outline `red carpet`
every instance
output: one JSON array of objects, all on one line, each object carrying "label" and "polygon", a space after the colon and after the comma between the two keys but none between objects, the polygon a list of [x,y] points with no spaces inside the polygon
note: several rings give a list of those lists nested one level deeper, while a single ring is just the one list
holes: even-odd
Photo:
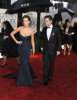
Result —
[{"label": "red carpet", "polygon": [[[0,100],[77,100],[77,55],[73,53],[72,54],[72,55],[68,57],[69,56],[60,57],[56,57],[56,61],[55,66],[54,74],[52,82],[50,82],[48,86],[41,86],[40,87],[39,82],[42,81],[43,73],[43,61],[42,56],[41,54],[35,55],[30,57],[30,61],[33,68],[37,76],[37,79],[34,79],[34,87],[23,87],[25,86],[17,87],[15,86],[16,80],[17,79],[5,79],[1,76],[11,73],[12,73],[18,70],[19,68],[15,59],[11,58],[13,59],[7,59],[7,61],[8,65],[6,67],[2,68],[0,68]],[[0,61],[0,66],[2,63],[2,58]]]}]

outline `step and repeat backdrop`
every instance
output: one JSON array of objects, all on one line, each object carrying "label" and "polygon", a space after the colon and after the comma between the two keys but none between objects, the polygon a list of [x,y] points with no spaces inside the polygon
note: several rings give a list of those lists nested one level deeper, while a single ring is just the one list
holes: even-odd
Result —
[{"label": "step and repeat backdrop", "polygon": [[[31,20],[31,27],[36,29],[37,32],[37,19],[38,15],[37,17],[37,12],[28,12],[26,13],[22,13],[22,18],[25,14],[26,15],[30,16]],[[42,29],[45,25],[44,22],[44,18],[46,15],[50,15],[50,13],[41,13],[40,16],[40,31],[42,31]]]},{"label": "step and repeat backdrop", "polygon": [[[8,14],[5,14],[5,13],[7,9],[0,9],[0,31],[1,33],[2,23],[2,22],[7,21],[9,21],[15,30],[17,28],[18,20],[18,14],[10,14],[12,15]],[[33,12],[32,10],[32,12],[22,13],[22,18],[25,14],[26,15],[30,16],[31,20],[31,25],[30,25],[33,29],[34,27],[37,32],[37,19],[38,15],[37,17],[37,12]],[[51,14],[49,13],[41,13],[40,16],[40,32],[45,25],[44,24],[44,18],[45,16]]]},{"label": "step and repeat backdrop", "polygon": [[44,18],[46,15],[50,15],[50,13],[41,13],[40,16],[40,31],[42,31],[42,29],[45,25],[44,22]]},{"label": "step and repeat backdrop", "polygon": [[[7,9],[0,9],[0,32],[1,34],[2,22],[7,21],[9,21],[15,30],[17,28],[18,20],[18,14],[10,14],[12,15],[8,14],[5,14],[5,13]],[[37,19],[38,15],[37,17],[37,12],[35,12],[31,11],[33,12],[22,13],[22,18],[25,14],[26,15],[30,16],[31,20],[31,26],[30,24],[31,27],[36,29],[37,32]],[[44,22],[44,18],[46,15],[50,15],[50,13],[41,13],[40,16],[40,31],[42,31],[42,29],[45,25]],[[76,21],[77,23],[77,16],[75,16],[75,17],[71,19],[71,25],[73,26]]]},{"label": "step and repeat backdrop", "polygon": [[17,27],[18,19],[18,15],[16,14],[11,14],[13,15],[7,14],[5,14],[6,10],[7,9],[0,9],[0,31],[1,33],[2,23],[2,22],[7,21],[9,21],[15,30]]}]

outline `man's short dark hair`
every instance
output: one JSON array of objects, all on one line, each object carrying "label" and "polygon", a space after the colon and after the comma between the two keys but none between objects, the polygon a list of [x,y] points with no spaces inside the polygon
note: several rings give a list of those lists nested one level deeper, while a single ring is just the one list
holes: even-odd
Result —
[{"label": "man's short dark hair", "polygon": [[48,15],[44,17],[44,19],[49,18],[47,19],[52,20],[52,16],[50,15]]},{"label": "man's short dark hair", "polygon": [[65,23],[69,22],[69,19],[67,19],[66,18]]}]

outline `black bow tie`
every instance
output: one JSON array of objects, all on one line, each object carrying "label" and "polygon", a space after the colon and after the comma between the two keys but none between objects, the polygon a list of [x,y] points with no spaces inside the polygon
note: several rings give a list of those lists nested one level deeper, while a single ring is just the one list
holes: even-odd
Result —
[{"label": "black bow tie", "polygon": [[49,28],[51,27],[46,27]]}]

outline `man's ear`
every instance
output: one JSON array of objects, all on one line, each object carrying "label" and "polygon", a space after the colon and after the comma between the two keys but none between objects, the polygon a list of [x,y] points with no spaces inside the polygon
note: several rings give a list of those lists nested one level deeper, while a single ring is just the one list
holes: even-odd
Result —
[{"label": "man's ear", "polygon": [[52,19],[51,22],[52,24]]}]

